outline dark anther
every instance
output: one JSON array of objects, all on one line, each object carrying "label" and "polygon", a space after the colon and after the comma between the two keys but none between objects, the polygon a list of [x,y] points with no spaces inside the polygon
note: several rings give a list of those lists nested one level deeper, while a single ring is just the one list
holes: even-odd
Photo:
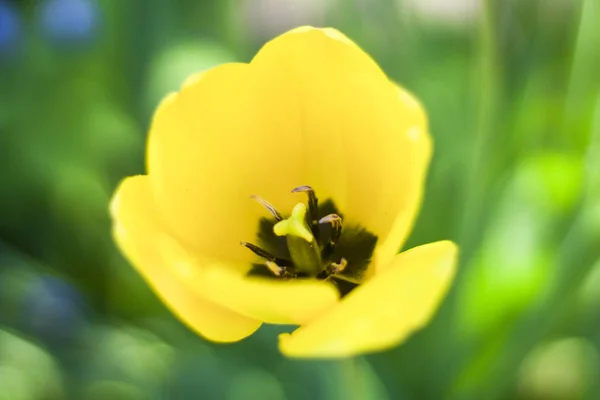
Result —
[{"label": "dark anther", "polygon": [[284,220],[280,213],[276,210],[274,206],[264,199],[256,195],[251,195],[250,197],[256,201],[262,206],[267,209],[274,218],[278,221]]},{"label": "dark anther", "polygon": [[306,185],[300,186],[293,189],[291,193],[306,192],[308,196],[308,204],[310,219],[310,223],[311,229],[313,225],[314,225],[318,218],[318,199],[315,194],[314,190],[311,186]]},{"label": "dark anther", "polygon": [[289,266],[292,264],[291,261],[283,259],[276,257],[267,251],[251,243],[241,241],[240,244],[244,246],[253,252],[257,255],[263,258],[280,266]]},{"label": "dark anther", "polygon": [[323,224],[330,223],[332,226],[332,230],[331,235],[329,241],[323,250],[323,256],[328,258],[339,239],[342,231],[342,218],[337,214],[330,214],[318,220],[319,224]]}]

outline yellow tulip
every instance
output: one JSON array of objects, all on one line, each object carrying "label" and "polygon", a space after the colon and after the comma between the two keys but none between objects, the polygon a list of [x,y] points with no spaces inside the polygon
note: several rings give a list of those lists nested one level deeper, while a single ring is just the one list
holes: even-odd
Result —
[{"label": "yellow tulip", "polygon": [[250,63],[228,63],[188,78],[179,92],[168,95],[159,106],[152,121],[147,150],[147,174],[127,178],[119,185],[111,204],[114,237],[122,251],[172,312],[204,338],[218,342],[234,342],[249,336],[264,323],[298,325],[293,333],[280,335],[279,350],[291,357],[344,357],[383,350],[398,344],[429,321],[454,278],[457,246],[445,240],[396,254],[407,237],[420,204],[431,148],[425,113],[413,96],[390,81],[373,60],[337,30],[300,27],[267,42]]}]

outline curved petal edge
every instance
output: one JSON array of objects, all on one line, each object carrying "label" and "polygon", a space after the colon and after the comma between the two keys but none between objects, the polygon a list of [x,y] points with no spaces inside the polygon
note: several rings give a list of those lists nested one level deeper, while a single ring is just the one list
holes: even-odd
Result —
[{"label": "curved petal edge", "polygon": [[430,321],[449,288],[455,274],[458,250],[454,243],[447,241],[440,241],[411,249],[396,256],[391,266],[348,295],[339,306],[314,321],[309,325],[301,327],[291,334],[280,335],[279,348],[282,353],[291,357],[320,358],[336,358],[347,357],[384,350],[396,346]]}]

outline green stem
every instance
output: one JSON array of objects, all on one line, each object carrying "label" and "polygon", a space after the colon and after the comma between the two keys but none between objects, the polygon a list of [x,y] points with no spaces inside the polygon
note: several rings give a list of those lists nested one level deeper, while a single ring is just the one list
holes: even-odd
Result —
[{"label": "green stem", "polygon": [[479,48],[480,75],[479,84],[476,132],[473,142],[472,157],[465,166],[465,198],[459,235],[463,251],[463,260],[469,257],[469,253],[476,247],[475,243],[479,235],[477,234],[481,219],[482,203],[482,197],[486,190],[483,173],[486,169],[483,164],[489,161],[489,142],[495,131],[494,127],[497,119],[497,112],[499,100],[500,70],[500,59],[496,34],[497,26],[496,10],[499,5],[496,0],[484,0],[482,22],[480,27]]},{"label": "green stem", "polygon": [[[501,76],[499,65],[500,61],[497,30],[497,17],[496,13],[501,4],[501,0],[484,0],[482,10],[478,41],[479,47],[479,75],[477,101],[477,119],[472,149],[465,153],[473,155],[465,165],[464,198],[459,229],[459,241],[461,248],[461,263],[466,264],[478,247],[478,243],[481,239],[481,227],[484,222],[482,217],[483,199],[486,190],[483,173],[489,169],[484,164],[490,161],[489,148],[490,137],[495,133],[494,128],[498,110]],[[461,391],[461,378],[469,367],[470,355],[454,351],[453,356],[461,359],[456,363],[460,366],[448,374],[448,379],[452,382],[450,392]],[[458,279],[466,277],[463,273]],[[456,285],[460,287],[461,283],[457,281]]]},{"label": "green stem", "polygon": [[592,130],[590,115],[594,113],[595,97],[600,87],[600,70],[598,66],[600,62],[600,36],[597,26],[597,22],[600,18],[600,0],[581,0],[580,18],[573,57],[567,94],[566,98],[563,125],[563,137],[568,139],[571,145],[575,145],[578,149],[583,148],[589,144],[589,137],[584,134],[577,133]]},{"label": "green stem", "polygon": [[342,374],[344,378],[343,381],[346,390],[344,391],[348,400],[362,400],[365,398],[366,394],[364,377],[362,373],[362,369],[360,366],[360,358],[353,357],[346,360],[342,361]]}]

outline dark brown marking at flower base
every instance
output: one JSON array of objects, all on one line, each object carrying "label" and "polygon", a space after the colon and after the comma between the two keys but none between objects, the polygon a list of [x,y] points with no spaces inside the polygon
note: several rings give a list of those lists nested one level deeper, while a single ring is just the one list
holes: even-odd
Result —
[{"label": "dark brown marking at flower base", "polygon": [[[253,264],[248,276],[260,276],[275,279],[311,279],[328,280],[335,284],[342,296],[346,295],[364,280],[365,273],[371,261],[378,238],[373,234],[360,225],[343,222],[343,215],[332,200],[328,199],[320,204],[314,192],[310,186],[302,186],[292,190],[296,192],[307,192],[309,197],[308,211],[306,215],[306,223],[310,228],[319,246],[322,259],[322,263],[316,276],[310,276],[294,269],[287,243],[286,237],[275,235],[273,228],[279,219],[270,211],[274,218],[261,218],[258,225],[257,240],[258,246],[251,250],[272,264],[268,266],[263,263]],[[290,217],[276,213],[283,219]]]},{"label": "dark brown marking at flower base", "polygon": [[258,245],[262,248],[279,258],[287,259],[291,259],[291,257],[287,244],[286,238],[282,236],[278,236],[274,233],[273,228],[277,221],[269,218],[260,218],[259,223],[257,238]]},{"label": "dark brown marking at flower base", "polygon": [[363,281],[365,273],[371,261],[372,256],[376,246],[378,238],[363,227],[356,225],[352,226],[344,226],[338,242],[337,242],[329,259],[334,260],[346,259],[348,263],[347,267],[339,274],[352,280]]}]

